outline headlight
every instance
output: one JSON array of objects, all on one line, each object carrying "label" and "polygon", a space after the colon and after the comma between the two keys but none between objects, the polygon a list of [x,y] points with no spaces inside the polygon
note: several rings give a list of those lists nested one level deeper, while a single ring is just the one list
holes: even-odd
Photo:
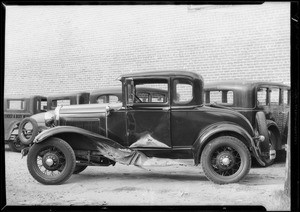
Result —
[{"label": "headlight", "polygon": [[44,116],[45,121],[45,125],[48,127],[52,126],[54,124],[55,118],[55,111],[49,111],[45,113],[45,118]]}]

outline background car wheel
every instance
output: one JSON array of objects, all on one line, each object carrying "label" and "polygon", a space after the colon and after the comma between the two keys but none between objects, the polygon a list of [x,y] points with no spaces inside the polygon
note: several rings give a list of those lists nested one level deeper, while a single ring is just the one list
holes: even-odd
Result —
[{"label": "background car wheel", "polygon": [[251,156],[249,151],[245,144],[237,138],[229,136],[222,136],[216,138],[211,141],[205,146],[201,156],[201,162],[203,170],[207,178],[214,182],[218,184],[235,183],[239,181],[247,175],[250,169],[251,165]]},{"label": "background car wheel", "polygon": [[76,165],[74,170],[73,174],[78,174],[83,171],[87,168],[87,165]]},{"label": "background car wheel", "polygon": [[[277,138],[275,134],[271,131],[269,129],[269,146],[270,150],[275,150],[275,147]],[[263,167],[266,167],[272,165],[274,163],[275,159],[270,159],[270,155],[269,154],[265,154],[267,155],[261,156],[261,158],[263,161],[264,163],[265,161],[265,166]]]},{"label": "background car wheel", "polygon": [[34,139],[38,134],[38,126],[37,121],[29,117],[27,117],[22,120],[19,126],[18,135],[18,136],[23,144],[28,145],[32,143]]},{"label": "background car wheel", "polygon": [[43,184],[49,185],[60,184],[66,181],[71,176],[74,171],[76,163],[75,153],[69,144],[63,140],[58,138],[53,137],[46,140],[41,143],[34,144],[29,151],[27,159],[27,164],[30,174],[39,182]]},{"label": "background car wheel", "polygon": [[10,149],[14,152],[21,152],[21,151],[25,146],[25,145],[21,143],[19,138],[17,135],[14,140],[10,140],[8,144]]},{"label": "background car wheel", "polygon": [[259,144],[259,147],[261,151],[264,155],[269,154],[270,147],[269,136],[269,132],[267,126],[266,117],[265,119],[265,114],[262,112],[257,112],[256,115],[256,122],[257,130],[259,134],[259,135],[263,135],[265,138],[265,140]]}]

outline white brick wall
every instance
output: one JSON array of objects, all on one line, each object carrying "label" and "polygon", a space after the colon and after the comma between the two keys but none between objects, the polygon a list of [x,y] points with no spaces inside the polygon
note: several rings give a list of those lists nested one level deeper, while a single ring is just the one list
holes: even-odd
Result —
[{"label": "white brick wall", "polygon": [[202,9],[195,5],[191,10],[187,5],[142,6],[6,6],[7,15],[6,19],[5,74],[5,96],[26,96],[36,94],[48,95],[78,91],[89,91],[119,84],[115,79],[122,73],[155,70],[165,70],[182,69],[196,72],[202,75],[206,82],[233,79],[245,80],[250,79],[290,83],[290,2],[268,2],[261,5],[210,6]]}]

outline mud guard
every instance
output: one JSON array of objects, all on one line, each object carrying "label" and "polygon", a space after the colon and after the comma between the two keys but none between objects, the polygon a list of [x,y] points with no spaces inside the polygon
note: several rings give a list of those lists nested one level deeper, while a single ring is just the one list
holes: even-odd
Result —
[{"label": "mud guard", "polygon": [[14,132],[14,130],[18,129],[20,122],[21,121],[15,121],[11,123],[10,123],[8,127],[6,128],[5,129],[5,142],[6,140],[8,141],[11,136],[12,132]]},{"label": "mud guard", "polygon": [[[94,150],[97,150],[100,154],[109,159],[122,164],[129,165],[134,165],[139,167],[152,166],[159,166],[182,165],[187,165],[170,159],[157,158],[153,157],[149,157],[140,151],[125,147],[114,141],[108,138],[98,134],[85,130],[81,128],[70,126],[58,126],[44,131],[37,136],[33,142],[37,144],[43,142],[47,142],[47,138],[53,137],[62,133],[73,133],[82,135],[88,138],[88,142],[92,145]],[[23,151],[26,155],[29,152]]]},{"label": "mud guard", "polygon": [[209,141],[211,137],[219,133],[228,132],[234,133],[239,135],[243,137],[246,141],[248,143],[245,143],[248,148],[253,152],[254,156],[261,165],[264,166],[265,164],[261,159],[258,153],[258,151],[255,145],[254,139],[246,130],[239,126],[231,123],[224,123],[222,124],[216,124],[209,126],[211,127],[206,128],[200,132],[198,137],[196,141],[194,142],[193,147],[193,151],[195,163],[197,166],[200,162],[200,156],[202,151],[204,147]]}]

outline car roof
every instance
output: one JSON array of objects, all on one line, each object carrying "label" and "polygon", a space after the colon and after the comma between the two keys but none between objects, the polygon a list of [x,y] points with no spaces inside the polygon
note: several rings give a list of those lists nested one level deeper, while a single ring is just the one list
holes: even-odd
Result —
[{"label": "car roof", "polygon": [[30,96],[19,96],[9,97],[5,97],[4,100],[23,100],[27,99],[40,98],[47,98],[47,97],[40,95],[32,95]]},{"label": "car roof", "polygon": [[[108,87],[110,88],[105,88],[97,90],[95,90],[91,92],[91,96],[97,95],[114,94],[122,94],[122,88],[120,87]],[[149,92],[156,92],[167,93],[167,91],[161,89],[155,88],[143,87],[145,88],[137,88],[137,91],[141,92],[145,91],[144,92],[148,91]]]},{"label": "car roof", "polygon": [[207,90],[219,89],[230,90],[240,90],[248,88],[249,89],[262,85],[263,86],[273,86],[284,87],[289,89],[291,87],[289,86],[281,83],[262,81],[243,81],[231,80],[229,81],[223,81],[207,83],[204,85],[204,89]]},{"label": "car roof", "polygon": [[185,76],[193,78],[195,78],[203,80],[202,78],[203,77],[198,74],[194,72],[181,70],[169,70],[165,71],[155,71],[141,72],[137,72],[129,73],[121,75],[118,79],[122,81],[125,78],[144,77],[149,77],[166,76]]},{"label": "car roof", "polygon": [[91,97],[93,95],[110,94],[120,94],[122,93],[122,89],[121,86],[119,87],[111,87],[95,90],[94,89],[91,93]]},{"label": "car roof", "polygon": [[58,94],[54,94],[47,97],[51,99],[54,98],[63,98],[73,96],[82,95],[89,94],[89,92],[74,92],[72,93],[68,93]]}]

